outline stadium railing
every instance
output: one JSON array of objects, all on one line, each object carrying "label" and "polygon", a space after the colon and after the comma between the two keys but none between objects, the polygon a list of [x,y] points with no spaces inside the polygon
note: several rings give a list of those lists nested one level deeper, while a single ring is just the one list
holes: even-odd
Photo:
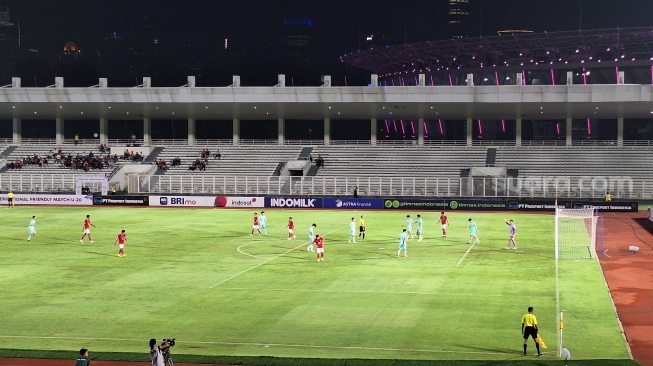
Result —
[{"label": "stadium railing", "polygon": [[[621,146],[617,140],[573,140],[570,147],[565,140],[522,140],[518,147],[515,140],[472,140],[471,145],[477,147],[513,147],[517,148],[538,147],[556,147],[560,148],[571,147],[588,147],[611,148],[636,147],[653,147],[653,140],[624,140]],[[325,139],[286,139],[280,144],[277,139],[241,139],[235,145],[232,139],[195,139],[191,145],[187,139],[152,139],[148,144],[152,146],[188,146],[239,145],[325,145]],[[368,146],[372,145],[391,146],[419,146],[418,140],[378,140],[374,143],[370,140],[330,140],[329,145],[363,145]],[[457,146],[464,147],[468,146],[466,140],[433,140],[425,139],[422,146]],[[19,144],[50,145],[58,145],[55,138],[22,138]],[[135,143],[143,147],[144,139],[133,140],[127,139],[107,139],[107,145],[124,146]],[[89,139],[80,139],[77,144],[88,145],[100,145],[99,137]],[[0,144],[15,145],[13,138],[0,138]],[[74,144],[74,138],[65,138],[62,144],[67,145]]]}]

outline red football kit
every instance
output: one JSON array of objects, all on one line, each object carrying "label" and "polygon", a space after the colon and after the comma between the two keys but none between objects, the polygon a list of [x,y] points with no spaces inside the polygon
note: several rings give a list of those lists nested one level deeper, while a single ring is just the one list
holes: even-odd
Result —
[{"label": "red football kit", "polygon": [[124,246],[126,239],[126,234],[121,234],[123,233],[119,234],[118,235],[118,242],[119,244],[123,244]]},{"label": "red football kit", "polygon": [[85,218],[84,225],[84,229],[90,229],[91,224],[91,220],[88,218],[86,220]]},{"label": "red football kit", "polygon": [[323,248],[324,246],[324,239],[323,237],[319,237],[314,240],[314,244],[315,243],[317,248]]}]

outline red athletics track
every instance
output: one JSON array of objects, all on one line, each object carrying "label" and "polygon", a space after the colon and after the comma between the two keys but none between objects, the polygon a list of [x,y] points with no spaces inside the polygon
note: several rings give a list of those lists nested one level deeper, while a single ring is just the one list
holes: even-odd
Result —
[{"label": "red athletics track", "polygon": [[[634,360],[646,366],[653,366],[653,307],[653,222],[649,221],[645,210],[638,213],[604,213],[604,226],[606,255],[601,264],[604,274],[633,355]],[[74,359],[71,351],[71,360],[13,359],[0,359],[0,366],[69,366]],[[116,362],[92,360],[92,366],[150,366],[151,362]],[[638,246],[640,250],[636,255],[627,250],[630,245]],[[178,366],[213,366],[215,365],[185,364],[178,364]]]},{"label": "red athletics track", "polygon": [[[606,256],[600,263],[633,355],[634,360],[646,366],[653,366],[653,222],[649,221],[646,211],[641,211],[637,213],[603,213]],[[639,251],[635,254],[627,249],[632,245],[639,247]]]},{"label": "red athletics track", "polygon": [[[5,366],[70,366],[74,364],[74,357],[69,360],[57,360],[35,359],[0,359],[0,365]],[[91,366],[151,366],[152,362],[130,362],[108,361],[103,361],[93,360],[91,354]],[[175,366],[215,366],[217,365],[201,364],[186,364],[176,363]],[[71,352],[71,356],[73,357],[75,352]],[[149,356],[144,355],[144,359]]]}]

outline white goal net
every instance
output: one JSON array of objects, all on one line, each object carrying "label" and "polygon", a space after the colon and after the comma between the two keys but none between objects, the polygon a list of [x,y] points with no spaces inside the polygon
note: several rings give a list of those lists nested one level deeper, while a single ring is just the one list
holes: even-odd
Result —
[{"label": "white goal net", "polygon": [[593,207],[578,209],[556,209],[555,222],[555,258],[586,259],[596,258],[596,248],[597,226],[598,218],[596,211]]}]

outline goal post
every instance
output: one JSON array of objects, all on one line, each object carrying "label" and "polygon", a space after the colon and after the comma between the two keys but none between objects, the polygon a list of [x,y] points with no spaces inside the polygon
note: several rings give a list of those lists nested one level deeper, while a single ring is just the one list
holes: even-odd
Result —
[{"label": "goal post", "polygon": [[594,207],[586,207],[576,209],[556,208],[555,219],[555,258],[582,259],[590,259],[597,258],[597,253],[596,249],[597,241],[597,228],[598,216]]}]

